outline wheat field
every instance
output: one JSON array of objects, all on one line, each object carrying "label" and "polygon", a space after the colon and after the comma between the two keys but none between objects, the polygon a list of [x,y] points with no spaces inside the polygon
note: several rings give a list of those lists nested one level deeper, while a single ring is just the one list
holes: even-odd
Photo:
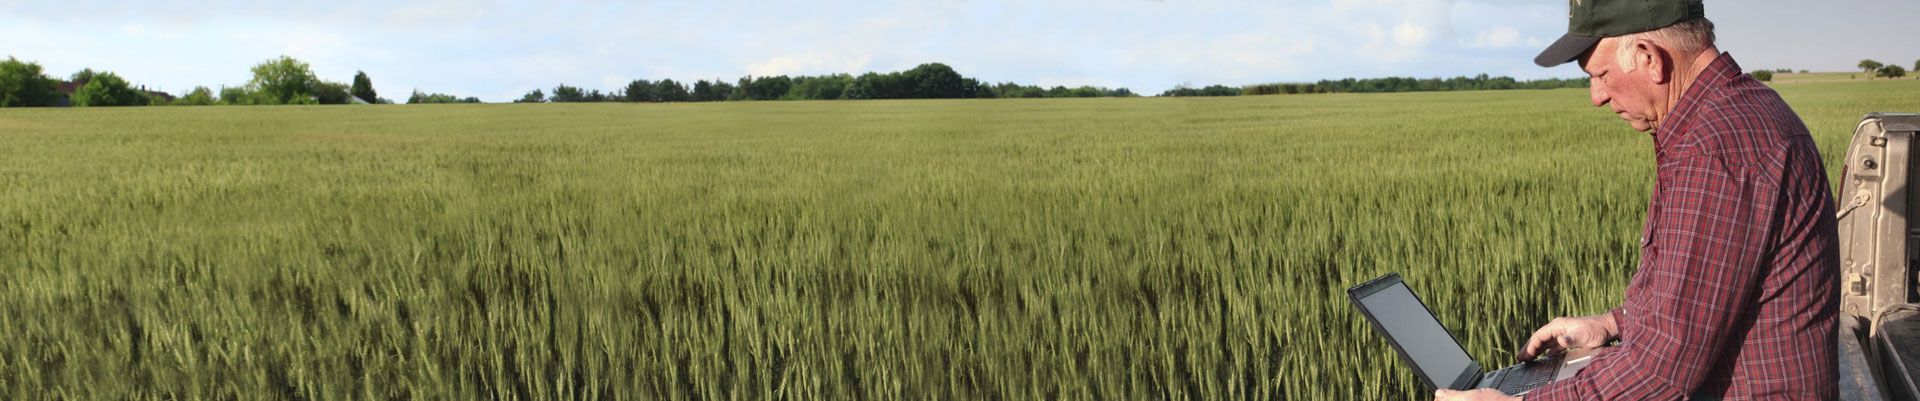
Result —
[{"label": "wheat field", "polygon": [[[1527,333],[1555,315],[1598,313],[1615,304],[1637,258],[1636,238],[1652,176],[1650,139],[1588,105],[1583,90],[1185,98],[157,108],[0,110],[0,398],[70,400],[874,400],[1425,399],[1411,373],[1348,305],[1345,288],[1387,272],[1400,271],[1478,360],[1500,366]],[[1780,90],[1814,130],[1832,172],[1855,123],[1867,111],[1920,111],[1920,80],[1781,83]]]}]

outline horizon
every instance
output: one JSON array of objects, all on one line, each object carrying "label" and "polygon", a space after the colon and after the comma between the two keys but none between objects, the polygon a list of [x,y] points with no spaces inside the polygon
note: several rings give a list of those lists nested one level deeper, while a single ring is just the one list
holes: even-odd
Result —
[{"label": "horizon", "polygon": [[[45,3],[0,0],[0,37],[9,38],[4,55],[41,64],[49,76],[61,78],[85,68],[114,72],[137,85],[176,94],[198,87],[243,86],[251,66],[283,54],[309,63],[322,80],[349,83],[355,71],[366,71],[383,98],[402,99],[415,90],[503,103],[527,92],[563,84],[609,91],[636,79],[731,82],[743,76],[853,74],[900,71],[925,63],[942,63],[984,83],[1125,88],[1146,96],[1174,88],[1393,77],[1443,78],[1484,74],[1525,80],[1585,77],[1575,67],[1537,68],[1530,61],[1534,53],[1565,31],[1565,3],[1500,0],[1325,0],[1260,4],[1136,2],[1102,5],[1089,2],[1014,4],[987,1],[897,4],[839,1],[824,4],[776,5],[570,2],[554,5],[507,1],[472,4],[450,1],[308,5],[230,3],[204,7],[171,1],[124,4],[111,2]],[[1745,3],[1706,2],[1721,43],[1747,70],[1780,69],[1844,72],[1863,58],[1905,66],[1920,56],[1896,18],[1920,12],[1920,2],[1854,1],[1833,8],[1768,0]],[[1802,28],[1789,33],[1771,28],[1788,25]],[[105,10],[82,16],[68,10]]]}]

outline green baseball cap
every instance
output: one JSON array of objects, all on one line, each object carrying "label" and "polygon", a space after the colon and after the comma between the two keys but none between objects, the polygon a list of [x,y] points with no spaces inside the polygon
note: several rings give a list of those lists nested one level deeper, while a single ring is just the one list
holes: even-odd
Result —
[{"label": "green baseball cap", "polygon": [[1681,22],[1704,17],[1704,9],[1699,0],[1571,0],[1568,32],[1538,55],[1535,60],[1536,64],[1543,67],[1552,67],[1576,60],[1599,42],[1603,38],[1656,30]]}]

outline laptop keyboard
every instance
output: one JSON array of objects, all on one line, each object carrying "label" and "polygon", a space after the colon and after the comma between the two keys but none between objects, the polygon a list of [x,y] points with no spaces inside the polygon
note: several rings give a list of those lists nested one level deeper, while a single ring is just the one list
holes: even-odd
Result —
[{"label": "laptop keyboard", "polygon": [[1505,370],[1497,379],[1494,387],[1503,393],[1510,395],[1515,395],[1524,393],[1541,386],[1553,380],[1556,372],[1549,363],[1530,363],[1511,367]]}]

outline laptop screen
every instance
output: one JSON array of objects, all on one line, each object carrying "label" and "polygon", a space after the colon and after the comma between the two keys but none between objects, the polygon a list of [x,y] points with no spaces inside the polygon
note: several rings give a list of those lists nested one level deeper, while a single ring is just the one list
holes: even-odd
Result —
[{"label": "laptop screen", "polygon": [[1358,300],[1393,343],[1397,343],[1407,356],[1412,359],[1418,373],[1422,374],[1438,386],[1448,386],[1472,364],[1471,358],[1403,282],[1398,282]]}]

